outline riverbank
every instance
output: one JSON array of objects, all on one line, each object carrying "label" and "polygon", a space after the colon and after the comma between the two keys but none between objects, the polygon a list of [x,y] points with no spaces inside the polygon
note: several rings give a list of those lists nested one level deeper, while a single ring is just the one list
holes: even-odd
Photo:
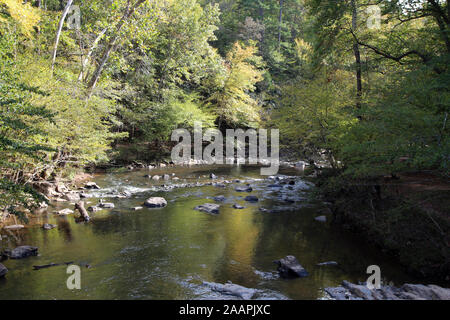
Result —
[{"label": "riverbank", "polygon": [[393,256],[405,267],[408,272],[416,277],[438,281],[445,284],[449,284],[450,262],[449,236],[450,232],[450,183],[446,180],[431,172],[417,172],[390,177],[386,177],[370,181],[359,181],[347,182],[334,176],[328,172],[321,175],[316,181],[322,197],[328,202],[336,223],[360,235],[369,242],[373,243],[389,254]]}]

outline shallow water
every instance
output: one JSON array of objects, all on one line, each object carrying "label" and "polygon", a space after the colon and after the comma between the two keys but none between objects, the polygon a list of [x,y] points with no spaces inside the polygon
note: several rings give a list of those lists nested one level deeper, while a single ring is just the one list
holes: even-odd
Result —
[{"label": "shallow water", "polygon": [[[95,180],[103,189],[90,193],[96,197],[85,200],[94,205],[101,199],[115,203],[116,208],[91,214],[92,222],[76,224],[74,215],[60,217],[51,213],[56,210],[74,207],[68,203],[59,204],[48,209],[48,214],[33,218],[33,226],[24,230],[2,234],[9,237],[0,241],[0,246],[12,248],[18,245],[31,245],[39,247],[39,256],[18,260],[7,260],[2,262],[9,270],[6,279],[0,279],[0,299],[224,299],[233,298],[213,291],[203,282],[232,283],[259,290],[255,299],[318,299],[326,297],[323,288],[338,285],[345,279],[352,282],[365,281],[368,277],[366,270],[369,265],[381,266],[383,280],[398,285],[412,281],[401,268],[382,253],[341,228],[315,221],[324,205],[309,200],[310,192],[306,183],[299,176],[295,186],[284,185],[282,189],[267,187],[275,182],[259,176],[259,168],[249,167],[196,167],[192,168],[169,168],[164,171],[145,171],[98,175]],[[250,194],[236,192],[235,188],[243,183],[232,183],[224,187],[208,186],[161,191],[161,185],[212,181],[207,176],[212,172],[219,176],[219,180],[258,179],[250,183],[254,189],[251,194],[260,197],[259,203],[246,203],[243,198]],[[294,254],[311,275],[307,278],[288,280],[279,278],[273,260]],[[66,265],[33,271],[33,265],[73,262],[81,267],[81,290],[68,290],[66,284],[67,278]],[[216,202],[211,197],[224,195],[227,200],[221,204],[220,215],[215,216],[193,210],[197,205]],[[163,209],[147,209],[132,211],[132,207],[141,206],[149,196],[161,196],[167,198],[168,206]],[[181,180],[170,182],[149,180],[144,174],[175,173]],[[110,192],[127,191],[132,193],[132,197],[125,199],[108,198]],[[340,266],[317,267],[317,263],[336,260]],[[57,229],[45,231],[40,227],[44,222],[58,225]],[[301,173],[292,169],[281,169],[280,174],[293,176]],[[232,209],[234,203],[246,206],[244,210]],[[274,212],[261,212],[260,207],[277,210]]]}]

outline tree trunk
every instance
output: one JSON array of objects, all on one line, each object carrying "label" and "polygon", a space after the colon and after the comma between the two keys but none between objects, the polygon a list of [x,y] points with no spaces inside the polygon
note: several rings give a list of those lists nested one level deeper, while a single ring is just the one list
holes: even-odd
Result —
[{"label": "tree trunk", "polygon": [[116,43],[120,35],[120,31],[128,20],[134,13],[136,9],[147,0],[138,0],[130,10],[129,8],[121,19],[118,24],[115,31],[115,35],[112,36],[111,41],[107,45],[100,60],[100,62],[95,71],[88,85],[88,99],[92,96],[93,91],[108,60],[111,53],[116,47]]},{"label": "tree trunk", "polygon": [[97,37],[94,42],[86,57],[83,62],[81,67],[81,71],[79,77],[78,76],[78,81],[82,81],[83,80],[84,72],[89,62],[94,50],[95,50],[98,45],[98,44],[106,32],[107,30],[107,28],[106,28],[101,31],[101,32]]},{"label": "tree trunk", "polygon": [[280,8],[279,11],[279,22],[278,39],[278,51],[280,51],[281,45],[282,34],[281,36],[282,31],[283,13],[283,8],[284,0],[279,0],[279,4]]},{"label": "tree trunk", "polygon": [[53,72],[57,54],[57,50],[59,42],[60,37],[64,23],[71,6],[73,2],[73,0],[68,0],[68,1],[59,22],[54,48],[52,56],[52,62],[51,71],[53,75]]},{"label": "tree trunk", "polygon": [[90,219],[89,215],[88,213],[84,206],[84,202],[82,200],[75,205],[75,209],[79,211],[81,215],[81,216],[87,223]]},{"label": "tree trunk", "polygon": [[[356,105],[357,109],[361,109],[362,87],[362,70],[361,57],[359,45],[356,39],[354,39],[353,48],[354,53],[355,57],[356,68],[357,90],[357,100]],[[351,0],[352,14],[352,30],[355,35],[358,27],[357,24],[357,7],[356,0]]]}]

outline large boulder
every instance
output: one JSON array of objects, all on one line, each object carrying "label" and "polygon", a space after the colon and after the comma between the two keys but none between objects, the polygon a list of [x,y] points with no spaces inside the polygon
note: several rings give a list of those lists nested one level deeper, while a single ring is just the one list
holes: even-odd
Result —
[{"label": "large boulder", "polygon": [[216,215],[219,214],[220,205],[208,203],[206,204],[205,204],[195,207],[194,210],[196,210]]},{"label": "large boulder", "polygon": [[288,256],[284,258],[273,262],[278,265],[278,270],[280,274],[281,277],[286,278],[292,278],[301,277],[299,278],[305,277],[309,275],[307,271],[305,270],[294,256]]},{"label": "large boulder", "polygon": [[0,278],[4,277],[8,272],[8,270],[4,265],[0,263]]},{"label": "large boulder", "polygon": [[32,256],[36,256],[38,253],[38,249],[37,247],[27,246],[20,246],[7,253],[7,255],[12,259],[21,259],[26,258]]},{"label": "large boulder", "polygon": [[164,198],[160,197],[153,197],[148,199],[147,199],[145,203],[144,204],[145,207],[150,208],[162,208],[167,206],[167,202]]}]

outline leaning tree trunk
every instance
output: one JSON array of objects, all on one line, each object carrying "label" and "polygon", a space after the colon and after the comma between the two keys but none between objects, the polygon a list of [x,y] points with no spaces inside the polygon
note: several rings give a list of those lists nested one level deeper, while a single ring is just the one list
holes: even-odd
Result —
[{"label": "leaning tree trunk", "polygon": [[136,9],[147,0],[138,0],[132,8],[127,10],[127,11],[121,19],[115,29],[115,33],[112,37],[110,42],[106,46],[102,56],[98,65],[88,85],[88,100],[92,95],[93,91],[107,62],[112,51],[115,49],[117,40],[119,39],[121,29],[134,13]]},{"label": "leaning tree trunk", "polygon": [[59,22],[57,33],[52,56],[52,62],[51,71],[53,75],[53,72],[57,54],[57,50],[63,26],[68,13],[73,2],[73,0],[68,0],[68,1]]},{"label": "leaning tree trunk", "polygon": [[[84,72],[87,66],[94,51],[98,45],[98,44],[106,32],[107,30],[107,28],[106,28],[101,31],[101,32],[97,37],[95,40],[82,64],[80,73],[78,79],[78,81],[82,81],[83,80]],[[87,77],[87,73],[86,71],[86,75]]]},{"label": "leaning tree trunk", "polygon": [[[357,88],[357,100],[356,105],[357,109],[361,109],[362,89],[362,71],[361,56],[360,52],[359,45],[356,39],[354,39],[353,48],[354,53],[355,57],[356,70]],[[351,0],[352,14],[352,29],[353,33],[356,33],[358,27],[357,24],[357,7],[356,0]]]},{"label": "leaning tree trunk", "polygon": [[90,220],[89,214],[88,213],[84,206],[84,202],[82,200],[75,205],[75,209],[79,211],[81,216],[82,217],[84,221],[89,222]]}]

